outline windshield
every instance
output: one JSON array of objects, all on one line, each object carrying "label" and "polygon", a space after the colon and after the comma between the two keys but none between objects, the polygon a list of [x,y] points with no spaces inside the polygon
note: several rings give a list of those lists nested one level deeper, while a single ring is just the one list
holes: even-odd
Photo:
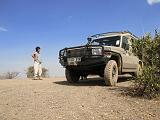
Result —
[{"label": "windshield", "polygon": [[91,42],[91,45],[100,45],[113,46],[119,47],[120,43],[120,36],[116,36],[112,37],[108,37],[94,40]]}]

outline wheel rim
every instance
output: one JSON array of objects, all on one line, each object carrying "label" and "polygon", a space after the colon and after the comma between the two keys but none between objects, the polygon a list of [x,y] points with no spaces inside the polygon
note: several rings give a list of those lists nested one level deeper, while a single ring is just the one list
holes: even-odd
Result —
[{"label": "wheel rim", "polygon": [[112,73],[112,77],[113,79],[116,75],[116,66],[113,66]]}]

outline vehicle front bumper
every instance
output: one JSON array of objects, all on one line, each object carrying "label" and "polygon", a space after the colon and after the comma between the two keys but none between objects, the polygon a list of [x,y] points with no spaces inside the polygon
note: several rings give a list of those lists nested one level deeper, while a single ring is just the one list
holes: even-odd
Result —
[{"label": "vehicle front bumper", "polygon": [[109,62],[109,58],[108,58],[104,56],[92,56],[88,57],[83,57],[82,56],[81,61],[76,61],[70,62],[66,59],[68,58],[64,58],[60,60],[61,65],[65,67],[66,68],[70,67],[69,68],[84,70],[83,69],[87,70],[96,68],[100,66],[104,66],[105,65],[108,60]]}]

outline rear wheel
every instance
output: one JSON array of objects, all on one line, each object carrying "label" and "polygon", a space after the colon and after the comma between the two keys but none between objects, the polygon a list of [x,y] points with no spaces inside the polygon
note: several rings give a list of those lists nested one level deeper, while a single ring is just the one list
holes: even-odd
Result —
[{"label": "rear wheel", "polygon": [[81,76],[81,80],[87,80],[87,76],[89,75],[81,75],[80,78]]},{"label": "rear wheel", "polygon": [[68,82],[71,83],[75,83],[79,81],[80,77],[79,73],[77,71],[69,69],[66,69],[65,71],[65,75]]},{"label": "rear wheel", "polygon": [[137,66],[137,69],[135,73],[134,71],[134,77],[140,77],[138,76],[142,75],[142,67],[139,63]]},{"label": "rear wheel", "polygon": [[112,60],[110,60],[107,64],[104,71],[104,78],[106,85],[115,86],[116,86],[116,85],[118,78],[118,69],[116,61]]}]

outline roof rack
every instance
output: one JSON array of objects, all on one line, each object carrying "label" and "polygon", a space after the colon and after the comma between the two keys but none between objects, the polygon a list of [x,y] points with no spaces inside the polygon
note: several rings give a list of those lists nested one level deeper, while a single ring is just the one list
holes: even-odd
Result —
[{"label": "roof rack", "polygon": [[90,36],[92,39],[92,37],[105,36],[111,34],[123,34],[128,33],[134,37],[134,38],[138,39],[138,37],[133,34],[129,31],[123,31],[119,32],[109,32],[97,34]]}]

